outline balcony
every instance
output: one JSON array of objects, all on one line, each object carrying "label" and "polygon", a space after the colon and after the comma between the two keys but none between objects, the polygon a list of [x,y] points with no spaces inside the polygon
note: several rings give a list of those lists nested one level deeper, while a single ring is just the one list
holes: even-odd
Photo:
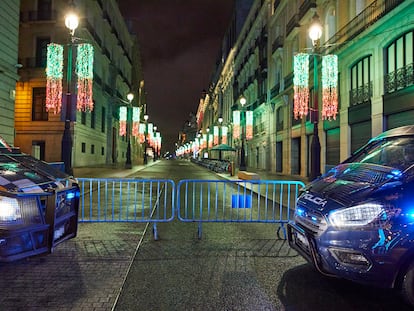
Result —
[{"label": "balcony", "polygon": [[286,27],[286,35],[290,34],[294,29],[300,27],[299,21],[300,19],[298,14],[294,14],[287,24]]},{"label": "balcony", "polygon": [[325,54],[334,52],[351,40],[377,21],[382,17],[405,1],[403,0],[377,0],[372,3],[358,15],[354,18],[347,24],[338,31],[337,33],[324,43],[325,48],[323,48],[321,52]]},{"label": "balcony", "polygon": [[283,36],[280,36],[276,37],[272,45],[272,53],[273,53],[278,49],[283,47],[284,39],[283,41]]},{"label": "balcony", "polygon": [[373,85],[371,81],[357,88],[351,89],[349,92],[350,102],[350,106],[353,106],[361,104],[370,102],[372,95],[372,89]]},{"label": "balcony", "polygon": [[413,63],[408,65],[388,74],[384,78],[384,94],[390,94],[408,87],[414,85],[414,67]]},{"label": "balcony", "polygon": [[32,10],[28,11],[20,12],[20,21],[23,22],[30,22],[49,21],[55,21],[56,19],[57,14],[55,10],[49,10],[39,11]]},{"label": "balcony", "polygon": [[302,19],[311,8],[316,8],[316,1],[314,0],[305,0],[302,4],[299,9],[299,19]]}]

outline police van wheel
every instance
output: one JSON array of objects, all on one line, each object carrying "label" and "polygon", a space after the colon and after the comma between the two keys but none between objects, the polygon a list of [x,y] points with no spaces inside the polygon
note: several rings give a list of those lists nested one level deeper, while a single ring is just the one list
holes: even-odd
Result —
[{"label": "police van wheel", "polygon": [[411,305],[414,306],[414,263],[411,263],[406,272],[403,279],[402,283],[401,292],[406,302]]}]

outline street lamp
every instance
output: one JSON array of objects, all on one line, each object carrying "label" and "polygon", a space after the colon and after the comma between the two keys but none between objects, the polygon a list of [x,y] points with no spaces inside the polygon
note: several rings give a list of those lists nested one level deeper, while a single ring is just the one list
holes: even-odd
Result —
[{"label": "street lamp", "polygon": [[146,113],[144,116],[145,126],[144,144],[144,155],[143,153],[144,160],[144,164],[146,164],[148,163],[147,154],[147,142],[148,128],[148,124],[147,122],[149,117]]},{"label": "street lamp", "polygon": [[153,129],[154,135],[154,142],[153,140],[154,152],[153,160],[155,163],[157,156],[157,147],[155,138],[155,134],[157,130],[157,126],[154,125]]},{"label": "street lamp", "polygon": [[131,126],[132,128],[131,119],[131,103],[134,98],[134,96],[132,93],[129,93],[128,92],[127,97],[129,104],[127,108],[127,144],[126,159],[125,168],[128,169],[132,169],[131,152],[131,141],[130,143],[131,137]]},{"label": "street lamp", "polygon": [[[240,162],[239,169],[240,171],[244,171],[246,170],[245,155],[245,150],[244,143],[245,135],[244,131],[245,123],[245,119],[242,124],[241,147]],[[244,107],[247,101],[245,97],[243,96],[242,96],[239,101],[241,105],[241,112],[242,116],[241,117],[243,121],[243,115]]]},{"label": "street lamp", "polygon": [[319,115],[318,98],[318,60],[317,56],[319,52],[320,40],[322,33],[322,26],[320,22],[318,14],[317,15],[316,11],[313,17],[312,23],[309,29],[309,36],[312,41],[313,49],[313,67],[314,75],[313,106],[311,110],[311,119],[313,123],[313,135],[311,143],[311,164],[310,179],[312,180],[321,175],[320,165],[321,157],[321,149],[318,130]]},{"label": "street lamp", "polygon": [[79,20],[77,15],[71,10],[65,17],[65,26],[69,29],[70,33],[70,41],[68,45],[67,70],[67,86],[66,95],[65,120],[65,125],[63,134],[62,138],[61,149],[61,157],[65,167],[65,172],[70,175],[74,174],[73,173],[72,166],[72,136],[71,132],[72,110],[72,71],[73,53],[74,37],[75,31],[79,24]]}]

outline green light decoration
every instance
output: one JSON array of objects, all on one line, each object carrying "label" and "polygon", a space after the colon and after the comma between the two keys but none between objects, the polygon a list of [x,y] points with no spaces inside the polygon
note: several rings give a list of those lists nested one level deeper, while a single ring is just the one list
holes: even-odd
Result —
[{"label": "green light decoration", "polygon": [[253,137],[253,111],[246,111],[246,140],[251,140]]},{"label": "green light decoration", "polygon": [[322,57],[322,118],[330,120],[336,118],[338,107],[338,94],[337,90],[338,78],[338,59],[337,55],[327,55]]},{"label": "green light decoration", "polygon": [[226,126],[222,126],[221,131],[222,136],[221,137],[221,141],[223,144],[227,144],[227,143],[228,127]]},{"label": "green light decoration", "polygon": [[294,76],[293,80],[294,86],[294,115],[295,119],[300,118],[307,115],[308,111],[309,93],[309,54],[303,53],[299,53],[294,56]]},{"label": "green light decoration", "polygon": [[132,120],[132,134],[134,137],[138,137],[139,135],[139,128],[140,122],[139,124],[140,116],[140,108],[138,107],[133,107]]},{"label": "green light decoration", "polygon": [[202,137],[202,147],[203,149],[207,148],[207,141],[208,139],[207,134],[203,134]]},{"label": "green light decoration", "polygon": [[51,43],[47,45],[47,56],[46,75],[47,79],[46,84],[46,110],[56,113],[60,113],[62,101],[62,91],[63,69],[63,46],[55,43]]},{"label": "green light decoration", "polygon": [[235,139],[239,139],[240,137],[240,111],[236,110],[234,111],[233,112],[233,138]]},{"label": "green light decoration", "polygon": [[213,134],[208,134],[208,148],[212,148],[213,146]]},{"label": "green light decoration", "polygon": [[119,126],[119,135],[121,136],[125,136],[126,134],[127,113],[127,107],[123,106],[121,106],[119,112],[120,125]]},{"label": "green light decoration", "polygon": [[93,46],[90,44],[84,43],[86,44],[79,44],[77,48],[77,53],[76,70],[78,78],[77,85],[77,109],[80,111],[93,111],[93,63],[94,53]]},{"label": "green light decoration", "polygon": [[152,148],[154,142],[153,139],[153,123],[148,123],[148,134],[147,132],[149,144]]}]

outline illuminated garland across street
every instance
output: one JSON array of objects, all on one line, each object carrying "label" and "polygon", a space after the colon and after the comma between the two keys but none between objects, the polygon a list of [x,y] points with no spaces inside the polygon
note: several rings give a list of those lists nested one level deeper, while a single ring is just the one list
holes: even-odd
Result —
[{"label": "illuminated garland across street", "polygon": [[77,87],[77,109],[80,111],[93,111],[93,95],[92,91],[93,87],[93,61],[94,55],[93,46],[90,44],[79,44],[77,48],[77,55],[76,70],[78,78]]},{"label": "illuminated garland across street", "polygon": [[337,55],[327,55],[322,57],[322,104],[323,102],[322,111],[322,119],[326,119],[331,120],[332,118],[336,120],[336,116],[338,107],[338,95],[337,91],[338,75],[338,60]]},{"label": "illuminated garland across street", "polygon": [[63,46],[55,43],[51,43],[47,45],[47,59],[46,74],[47,78],[46,87],[46,110],[51,112],[58,113],[61,111],[62,95],[63,66]]},{"label": "illuminated garland across street", "polygon": [[294,115],[295,119],[301,118],[307,115],[308,111],[309,93],[309,54],[303,53],[299,53],[294,56],[294,76],[293,80],[294,86]]}]

